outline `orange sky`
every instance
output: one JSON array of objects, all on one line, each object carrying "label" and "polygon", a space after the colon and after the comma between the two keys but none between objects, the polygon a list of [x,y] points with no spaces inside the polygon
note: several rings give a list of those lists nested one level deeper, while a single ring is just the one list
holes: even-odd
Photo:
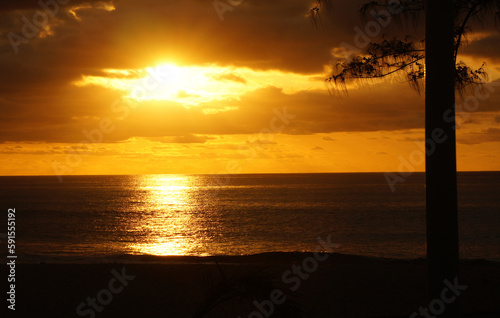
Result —
[{"label": "orange sky", "polygon": [[[345,43],[355,46],[360,40],[359,31],[368,24],[360,19],[357,11],[360,1],[339,3],[331,14],[322,16],[322,27],[315,29],[306,15],[312,1],[302,0],[273,1],[249,0],[218,13],[212,1],[117,0],[113,1],[54,1],[43,9],[37,1],[21,1],[0,6],[0,121],[0,175],[140,174],[165,173],[227,173],[348,172],[423,170],[424,99],[398,78],[349,85],[348,95],[331,96],[324,84],[325,72],[340,54]],[[485,61],[491,84],[480,91],[468,91],[458,101],[458,170],[500,170],[500,32],[486,25],[470,35],[460,59],[478,68]],[[419,41],[421,31],[395,29],[390,24],[381,28],[380,35],[406,32]]]}]

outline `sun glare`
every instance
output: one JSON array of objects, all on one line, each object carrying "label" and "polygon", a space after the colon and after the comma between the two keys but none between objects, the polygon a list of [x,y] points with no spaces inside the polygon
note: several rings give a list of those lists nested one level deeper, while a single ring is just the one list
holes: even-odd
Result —
[{"label": "sun glare", "polygon": [[193,221],[190,208],[195,202],[191,196],[192,178],[187,176],[165,175],[157,175],[155,176],[144,176],[137,189],[139,193],[144,193],[144,196],[140,200],[148,203],[148,209],[143,212],[142,219],[135,226],[135,231],[148,234],[143,241],[133,243],[129,246],[133,253],[156,255],[184,255],[188,254],[200,244],[199,238],[190,238],[186,235],[193,226]]},{"label": "sun glare", "polygon": [[235,98],[239,95],[247,91],[251,90],[243,78],[237,75],[235,71],[230,69],[211,66],[202,67],[198,66],[178,66],[171,64],[166,64],[151,68],[147,68],[148,76],[140,79],[135,82],[130,97],[141,100],[167,100],[179,102],[183,104],[194,105],[215,100]]},{"label": "sun glare", "polygon": [[224,67],[215,65],[193,66],[180,66],[169,62],[155,66],[142,69],[108,69],[102,70],[105,76],[84,75],[81,80],[72,83],[79,87],[94,85],[125,91],[127,97],[137,101],[160,100],[174,101],[188,107],[219,100],[239,99],[242,95],[259,89],[271,86],[282,89],[285,94],[291,94],[299,91],[317,89],[324,90],[324,84],[322,78],[319,74],[303,75],[272,70],[266,71],[256,71],[248,68]]}]

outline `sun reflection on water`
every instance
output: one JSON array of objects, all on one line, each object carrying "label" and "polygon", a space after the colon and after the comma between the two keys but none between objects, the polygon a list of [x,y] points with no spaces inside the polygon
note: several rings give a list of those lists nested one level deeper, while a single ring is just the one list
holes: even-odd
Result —
[{"label": "sun reflection on water", "polygon": [[196,209],[197,202],[193,194],[196,187],[193,177],[180,175],[158,175],[156,176],[142,176],[137,188],[137,192],[142,194],[141,200],[144,204],[140,222],[137,223],[134,230],[146,234],[141,241],[133,243],[129,246],[133,254],[168,255],[189,255],[200,249],[202,237],[193,234],[196,230],[196,221],[193,215]]}]

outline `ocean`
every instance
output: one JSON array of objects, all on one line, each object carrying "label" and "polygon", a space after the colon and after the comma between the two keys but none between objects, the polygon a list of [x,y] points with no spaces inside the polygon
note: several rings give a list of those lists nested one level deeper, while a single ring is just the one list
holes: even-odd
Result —
[{"label": "ocean", "polygon": [[[6,255],[7,209],[15,209],[16,253],[19,262],[123,262],[145,259],[150,256],[179,255],[203,256],[216,255],[246,255],[273,252],[296,252],[317,251],[402,259],[425,258],[425,174],[416,173],[409,177],[392,192],[386,181],[383,173],[327,173],[323,174],[248,174],[224,176],[212,175],[66,176],[61,183],[55,176],[30,176],[0,177],[1,203],[4,211],[0,228],[1,255]],[[459,222],[461,259],[484,259],[500,261],[500,172],[460,172],[459,177]],[[334,243],[330,245],[320,244],[321,240]]]}]

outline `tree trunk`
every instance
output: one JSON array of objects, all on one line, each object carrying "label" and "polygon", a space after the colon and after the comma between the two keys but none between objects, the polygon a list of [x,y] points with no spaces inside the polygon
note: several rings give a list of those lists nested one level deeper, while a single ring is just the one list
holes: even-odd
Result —
[{"label": "tree trunk", "polygon": [[[456,146],[455,123],[455,72],[454,49],[454,27],[453,0],[426,0],[426,105],[425,109],[426,163],[426,204],[428,275],[429,309],[433,316],[437,316],[443,306],[445,312],[438,317],[459,317],[458,304],[457,300],[447,303],[442,298],[442,293],[447,287],[446,280],[453,285],[458,278],[459,256],[458,237],[457,199]],[[450,291],[445,294],[448,300],[454,294]],[[444,114],[452,109],[452,119]]]}]

